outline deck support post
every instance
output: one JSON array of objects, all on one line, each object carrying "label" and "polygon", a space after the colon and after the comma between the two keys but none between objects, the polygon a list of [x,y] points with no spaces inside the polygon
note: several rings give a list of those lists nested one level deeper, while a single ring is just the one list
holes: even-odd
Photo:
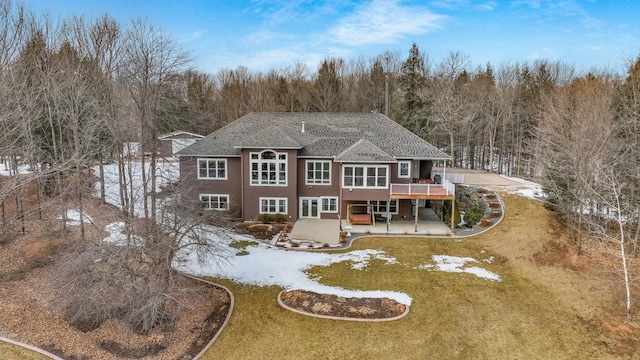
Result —
[{"label": "deck support post", "polygon": [[[389,233],[390,221],[390,203],[391,199],[389,199],[386,204],[386,230],[387,234]],[[397,209],[397,205],[396,203],[396,207]]]},{"label": "deck support post", "polygon": [[454,217],[455,211],[455,197],[452,201],[451,212],[451,230],[454,231],[455,229],[455,215]]},{"label": "deck support post", "polygon": [[415,217],[414,232],[418,232],[418,225],[419,207],[419,201],[417,198],[415,201]]}]

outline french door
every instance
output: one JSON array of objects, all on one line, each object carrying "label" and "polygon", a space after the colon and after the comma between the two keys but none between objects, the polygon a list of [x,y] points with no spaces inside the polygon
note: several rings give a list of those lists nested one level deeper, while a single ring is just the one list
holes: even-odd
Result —
[{"label": "french door", "polygon": [[311,197],[300,197],[300,218],[319,218],[319,198]]}]

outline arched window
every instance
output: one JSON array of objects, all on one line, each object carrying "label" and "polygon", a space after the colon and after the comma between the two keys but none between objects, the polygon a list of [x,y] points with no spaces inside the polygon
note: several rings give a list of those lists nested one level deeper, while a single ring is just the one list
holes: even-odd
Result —
[{"label": "arched window", "polygon": [[279,153],[272,150],[265,150],[261,152],[254,152],[250,153],[251,179],[251,185],[283,186],[287,185],[287,153]]}]

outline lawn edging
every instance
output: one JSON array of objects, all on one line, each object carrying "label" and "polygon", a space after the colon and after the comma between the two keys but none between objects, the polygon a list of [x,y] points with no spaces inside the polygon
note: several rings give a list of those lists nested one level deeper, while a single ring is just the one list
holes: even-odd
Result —
[{"label": "lawn edging", "polygon": [[225,320],[220,327],[216,333],[212,338],[194,358],[193,356],[193,360],[197,360],[212,346],[228,323],[231,317],[234,307],[234,302],[235,302],[233,294],[228,288],[222,285],[194,276],[185,273],[181,273],[186,277],[217,287],[227,292],[229,296],[230,300],[229,309]]},{"label": "lawn edging", "polygon": [[370,322],[383,322],[392,321],[400,319],[404,317],[408,314],[409,310],[409,305],[403,304],[405,307],[405,311],[401,314],[397,316],[389,318],[381,318],[375,319],[359,318],[341,317],[325,315],[311,313],[297,309],[291,307],[285,304],[281,299],[281,295],[290,290],[282,290],[277,296],[278,303],[281,307],[285,309],[302,315],[326,319],[347,321]]},{"label": "lawn edging", "polygon": [[4,342],[21,347],[25,348],[32,351],[39,353],[45,356],[49,357],[54,360],[65,360],[55,355],[37,347],[10,339],[4,337],[0,337],[0,341]]}]

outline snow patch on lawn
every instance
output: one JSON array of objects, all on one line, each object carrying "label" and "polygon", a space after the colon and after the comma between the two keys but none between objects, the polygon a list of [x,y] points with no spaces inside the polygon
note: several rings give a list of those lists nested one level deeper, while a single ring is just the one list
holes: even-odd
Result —
[{"label": "snow patch on lawn", "polygon": [[234,256],[226,261],[217,262],[213,261],[208,261],[203,264],[197,261],[194,254],[186,254],[187,262],[174,266],[179,270],[198,276],[209,276],[226,278],[238,283],[261,286],[279,286],[287,290],[305,290],[325,294],[330,294],[344,297],[377,298],[386,297],[407,305],[411,304],[412,298],[406,294],[398,292],[385,290],[351,290],[336,286],[330,286],[319,283],[317,278],[311,279],[306,271],[315,266],[328,266],[332,264],[347,261],[353,262],[352,269],[363,269],[373,259],[379,259],[391,262],[397,261],[380,250],[358,250],[340,254],[332,254],[315,252],[291,251],[274,248],[265,244],[248,245],[245,250],[249,254],[241,256]]},{"label": "snow patch on lawn", "polygon": [[458,257],[446,255],[433,255],[432,258],[436,265],[430,264],[420,265],[419,268],[424,269],[431,270],[435,268],[435,270],[447,272],[468,273],[472,274],[478,277],[494,281],[501,281],[500,276],[485,269],[475,266],[469,267],[465,267],[467,263],[475,263],[479,261],[469,257]]},{"label": "snow patch on lawn", "polygon": [[544,193],[540,184],[530,181],[519,178],[504,175],[500,175],[504,178],[518,183],[523,185],[523,188],[509,192],[515,194],[533,199],[540,199],[546,197]]},{"label": "snow patch on lawn", "polygon": [[379,250],[368,250],[366,251],[359,251],[361,252],[354,251],[350,253],[351,261],[353,261],[351,268],[355,270],[364,270],[369,264],[370,260],[377,259],[385,261],[389,264],[398,264],[399,262],[394,258],[386,255],[383,251]]}]

